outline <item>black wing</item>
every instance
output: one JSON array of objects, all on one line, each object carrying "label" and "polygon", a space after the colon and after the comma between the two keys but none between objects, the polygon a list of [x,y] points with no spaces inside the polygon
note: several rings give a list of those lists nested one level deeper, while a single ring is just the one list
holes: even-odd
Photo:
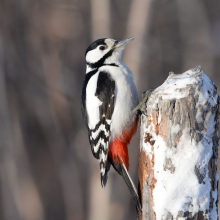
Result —
[{"label": "black wing", "polygon": [[[99,122],[94,129],[90,131],[91,144],[93,153],[96,158],[99,159],[100,167],[101,179],[101,183],[103,187],[105,187],[107,180],[108,174],[110,167],[109,161],[108,163],[107,161],[108,157],[109,143],[111,135],[111,123],[112,115],[114,110],[115,94],[115,82],[107,72],[100,72],[99,75],[97,85],[96,94],[97,98],[103,103],[99,106],[100,120]],[[94,134],[95,131],[97,133],[98,130],[98,135],[95,135]]]},{"label": "black wing", "polygon": [[[96,111],[99,111],[99,120],[93,129],[89,128],[88,123],[89,119],[87,113],[91,116],[91,113],[89,114],[90,109],[86,109],[86,88],[82,94],[82,111],[84,120],[87,124],[87,126],[89,133],[89,139],[91,147],[92,152],[95,158],[99,159],[100,167],[101,179],[101,183],[103,187],[106,185],[107,180],[108,172],[110,168],[110,165],[108,161],[108,157],[109,143],[111,135],[111,123],[112,115],[114,110],[115,92],[115,81],[111,77],[109,73],[103,71],[99,73],[95,95],[101,102],[101,104]],[[92,74],[88,75],[86,79],[84,85],[87,84],[92,75]]]}]

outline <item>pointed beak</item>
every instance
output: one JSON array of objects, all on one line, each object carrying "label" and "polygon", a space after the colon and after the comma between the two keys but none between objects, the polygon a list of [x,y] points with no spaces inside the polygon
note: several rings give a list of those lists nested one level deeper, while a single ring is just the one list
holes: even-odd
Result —
[{"label": "pointed beak", "polygon": [[128,44],[135,38],[133,37],[129,38],[119,41],[116,41],[116,46],[115,44],[114,48],[116,51],[121,50],[123,50],[127,44]]}]

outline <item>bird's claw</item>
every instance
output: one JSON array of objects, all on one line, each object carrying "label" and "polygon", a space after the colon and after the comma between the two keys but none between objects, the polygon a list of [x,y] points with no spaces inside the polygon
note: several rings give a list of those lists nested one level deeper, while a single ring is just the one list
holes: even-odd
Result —
[{"label": "bird's claw", "polygon": [[148,90],[142,94],[142,99],[140,103],[134,108],[133,113],[135,114],[139,113],[137,114],[142,114],[146,115],[146,110],[145,112],[146,108],[146,103],[148,99],[148,98],[154,90],[155,89],[150,89]]}]

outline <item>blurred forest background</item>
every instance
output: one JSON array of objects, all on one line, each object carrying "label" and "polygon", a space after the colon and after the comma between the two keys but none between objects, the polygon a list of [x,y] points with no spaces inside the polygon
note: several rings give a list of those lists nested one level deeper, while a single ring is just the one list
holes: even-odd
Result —
[{"label": "blurred forest background", "polygon": [[[106,190],[101,188],[98,162],[93,158],[88,141],[86,128],[81,117],[80,102],[81,87],[85,72],[85,65],[84,54],[88,45],[98,38],[108,37],[118,40],[134,36],[135,40],[126,47],[122,60],[132,70],[140,97],[142,93],[151,87],[159,87],[167,77],[169,72],[181,73],[200,64],[205,72],[215,83],[220,90],[220,1],[212,0],[80,0],[0,0],[0,219],[5,220],[103,220],[136,219],[135,209],[127,187],[121,177],[112,168]],[[138,166],[139,130],[129,147],[130,157],[130,173],[137,186]]]}]

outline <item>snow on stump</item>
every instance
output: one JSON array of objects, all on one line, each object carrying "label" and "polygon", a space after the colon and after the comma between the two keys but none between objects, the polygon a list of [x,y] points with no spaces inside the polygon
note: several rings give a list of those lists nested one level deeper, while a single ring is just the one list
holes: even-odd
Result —
[{"label": "snow on stump", "polygon": [[218,155],[218,131],[219,97],[217,93],[217,88],[207,75],[202,70],[200,66],[192,69],[182,74],[178,74],[170,73],[166,81],[159,87],[153,91],[146,104],[147,108],[141,119],[141,138],[139,162],[139,194],[142,204],[143,213],[139,219],[148,220],[195,219],[201,220],[205,219],[218,220],[218,214],[217,206],[218,200],[218,176],[216,167]]}]

